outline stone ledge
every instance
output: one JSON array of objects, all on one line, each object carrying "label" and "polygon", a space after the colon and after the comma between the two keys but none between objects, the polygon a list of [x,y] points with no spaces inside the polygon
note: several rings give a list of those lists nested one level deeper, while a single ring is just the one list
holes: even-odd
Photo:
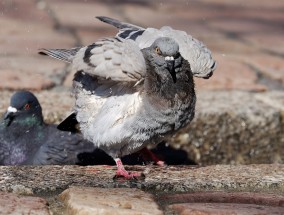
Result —
[{"label": "stone ledge", "polygon": [[143,180],[134,180],[130,181],[120,180],[112,180],[115,173],[116,167],[106,166],[88,166],[84,167],[80,166],[1,166],[0,187],[0,191],[12,192],[20,194],[39,195],[48,195],[60,192],[72,186],[111,187],[137,188],[152,192],[158,193],[181,192],[216,191],[234,191],[274,193],[284,195],[284,165],[278,164],[272,164],[268,165],[220,165],[203,167],[185,166],[168,166],[164,167],[150,166],[126,166],[129,171],[138,171],[143,172],[147,177]]},{"label": "stone ledge", "polygon": [[[177,133],[173,139],[169,141],[172,147],[183,150],[187,153],[189,158],[199,164],[205,165],[220,164],[241,164],[264,163],[284,163],[284,150],[282,150],[284,143],[284,91],[274,91],[262,93],[253,93],[238,91],[197,91],[197,97],[196,116],[190,125]],[[43,113],[45,118],[48,123],[58,123],[70,114],[74,100],[68,88],[63,88],[62,91],[43,91],[35,93],[43,107]],[[9,98],[13,93],[9,91],[1,91],[0,98],[2,102],[0,105],[0,112],[3,113],[8,106]]]},{"label": "stone ledge", "polygon": [[[239,214],[246,212],[253,214],[260,212],[264,214],[281,214],[284,208],[284,165],[276,164],[272,165],[220,165],[203,167],[191,166],[169,166],[165,167],[149,166],[126,166],[129,171],[139,171],[144,173],[146,177],[142,180],[113,180],[116,168],[108,166],[0,166],[0,191],[5,191],[4,196],[13,196],[29,201],[33,198],[41,202],[41,204],[34,204],[27,205],[27,209],[42,208],[44,214],[89,214],[121,214],[154,214],[185,214],[193,210],[198,214],[215,214],[219,212]],[[140,206],[142,201],[148,207],[142,211]],[[15,205],[7,205],[4,210],[12,210]],[[19,208],[19,212],[23,212],[23,208]],[[20,195],[28,195],[32,197],[25,197]],[[0,205],[0,212],[4,207]],[[47,210],[46,201],[49,206]],[[151,213],[146,212],[151,209]]]},{"label": "stone ledge", "polygon": [[263,93],[252,93],[237,91],[230,91],[226,92],[220,91],[202,91],[197,94],[196,116],[189,126],[179,132],[170,142],[173,147],[185,150],[188,154],[189,158],[200,164],[208,165],[213,164],[241,164],[264,163],[283,163],[284,152],[283,148],[284,142],[284,123],[283,118],[284,114],[284,92],[280,91],[274,91]]}]

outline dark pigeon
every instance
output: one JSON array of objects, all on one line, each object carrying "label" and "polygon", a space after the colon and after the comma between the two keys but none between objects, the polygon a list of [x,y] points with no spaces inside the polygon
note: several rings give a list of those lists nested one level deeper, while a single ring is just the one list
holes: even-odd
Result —
[{"label": "dark pigeon", "polygon": [[11,98],[10,105],[0,122],[0,165],[49,165],[54,164],[58,165],[69,164],[76,164],[80,163],[78,156],[80,153],[91,152],[95,149],[93,144],[85,140],[78,134],[68,132],[64,132],[57,129],[56,125],[48,125],[44,122],[42,114],[42,109],[36,97],[31,92],[25,91],[21,91],[15,93]]}]

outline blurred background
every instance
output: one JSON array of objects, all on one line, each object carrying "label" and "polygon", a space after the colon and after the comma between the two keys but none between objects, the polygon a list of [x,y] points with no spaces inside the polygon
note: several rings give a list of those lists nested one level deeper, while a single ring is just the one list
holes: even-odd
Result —
[{"label": "blurred background", "polygon": [[185,151],[190,159],[199,164],[238,163],[284,163],[284,60],[284,1],[274,0],[176,0],[86,0],[82,1],[68,0],[0,0],[0,113],[2,114],[7,108],[11,94],[17,90],[28,89],[35,93],[42,105],[46,121],[50,123],[58,123],[70,113],[74,100],[70,95],[73,73],[67,64],[37,54],[39,48],[70,48],[76,46],[91,44],[100,38],[114,35],[117,31],[113,27],[98,21],[95,17],[100,15],[107,16],[145,27],[153,27],[158,28],[168,25],[176,29],[185,31],[205,43],[212,53],[218,64],[217,69],[212,77],[207,80],[196,79],[197,102],[196,117],[190,125],[167,142],[175,149]]}]

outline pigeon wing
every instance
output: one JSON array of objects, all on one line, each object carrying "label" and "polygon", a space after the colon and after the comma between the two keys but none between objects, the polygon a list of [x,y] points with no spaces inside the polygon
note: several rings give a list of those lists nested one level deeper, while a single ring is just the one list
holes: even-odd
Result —
[{"label": "pigeon wing", "polygon": [[181,55],[190,63],[193,75],[197,77],[204,78],[209,78],[212,73],[216,68],[216,61],[212,58],[210,50],[201,42],[190,35],[183,31],[175,30],[170,27],[165,26],[160,29],[150,28],[145,29],[141,27],[128,23],[123,22],[107,17],[96,17],[100,20],[116,27],[119,29],[119,33],[116,36],[117,38],[130,39],[135,41],[138,45],[140,49],[146,48],[150,46],[158,37],[169,37],[176,40],[179,44],[180,50]]},{"label": "pigeon wing", "polygon": [[118,20],[111,18],[103,16],[98,16],[97,18],[101,21],[111,25],[119,29],[119,33],[115,36],[120,39],[130,39],[134,40],[139,36],[144,33],[145,29],[142,27],[128,23],[122,22]]},{"label": "pigeon wing", "polygon": [[0,165],[4,165],[5,163],[5,158],[9,156],[9,150],[8,146],[9,144],[4,140],[5,139],[0,137]]},{"label": "pigeon wing", "polygon": [[144,79],[146,70],[146,66],[144,58],[142,53],[135,41],[127,39],[109,38],[105,38],[97,42],[85,47],[79,48],[74,48],[69,50],[63,49],[41,49],[39,53],[45,55],[70,63],[72,63],[73,67],[76,71],[83,71],[93,76],[120,82],[138,82]]},{"label": "pigeon wing", "polygon": [[144,78],[146,70],[146,66],[144,58],[142,53],[140,49],[134,41],[130,40],[121,40],[114,38],[106,38],[95,43],[89,46],[87,46],[79,50],[73,60],[73,66],[76,71],[83,71],[93,76],[99,77],[105,79],[110,79],[114,81],[123,82],[135,82],[139,81]]},{"label": "pigeon wing", "polygon": [[50,125],[47,127],[48,131],[48,138],[45,143],[41,146],[35,154],[30,164],[37,165],[52,165],[57,164],[55,165],[70,164],[76,164],[78,161],[78,154],[85,152],[91,152],[95,149],[92,143],[84,140],[79,134],[73,134],[70,132],[65,132],[59,131],[54,125]]},{"label": "pigeon wing", "polygon": [[39,50],[39,54],[43,55],[47,55],[56,59],[61,60],[67,63],[72,63],[72,61],[74,57],[77,53],[82,47],[75,47],[77,48],[67,49],[44,49],[44,48]]}]

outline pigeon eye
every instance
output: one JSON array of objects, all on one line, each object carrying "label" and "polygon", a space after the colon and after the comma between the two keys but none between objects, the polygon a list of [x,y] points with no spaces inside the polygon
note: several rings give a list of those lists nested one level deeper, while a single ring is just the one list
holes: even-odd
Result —
[{"label": "pigeon eye", "polygon": [[30,104],[26,103],[28,104],[25,104],[24,108],[25,110],[29,110],[30,108]]},{"label": "pigeon eye", "polygon": [[159,47],[156,47],[155,50],[158,55],[161,55],[161,51]]}]

